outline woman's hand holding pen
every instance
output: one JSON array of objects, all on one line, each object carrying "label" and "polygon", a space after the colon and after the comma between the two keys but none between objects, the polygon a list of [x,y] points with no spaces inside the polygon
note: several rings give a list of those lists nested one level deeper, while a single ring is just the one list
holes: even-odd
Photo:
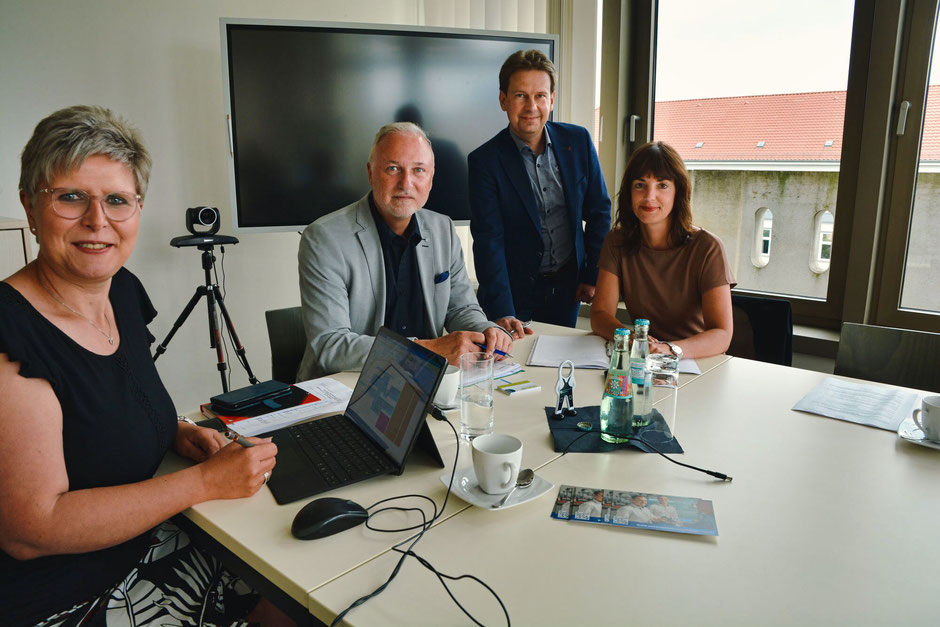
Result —
[{"label": "woman's hand holding pen", "polygon": [[276,463],[277,446],[268,438],[262,439],[253,437],[243,438],[252,445],[246,446],[233,441],[224,446],[199,465],[206,494],[205,500],[241,498],[255,494],[266,482],[265,472],[269,477]]}]

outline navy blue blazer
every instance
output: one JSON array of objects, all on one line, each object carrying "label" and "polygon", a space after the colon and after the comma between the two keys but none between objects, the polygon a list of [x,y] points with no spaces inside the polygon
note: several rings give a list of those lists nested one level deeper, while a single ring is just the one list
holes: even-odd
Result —
[{"label": "navy blue blazer", "polygon": [[[479,283],[478,299],[489,320],[515,315],[517,304],[528,302],[538,275],[543,253],[539,212],[522,157],[507,128],[468,155],[469,193],[475,269]],[[588,130],[576,125],[548,122],[546,126],[560,170],[574,243],[580,283],[595,285],[598,270],[597,265],[602,244],[611,224],[611,202]]]}]

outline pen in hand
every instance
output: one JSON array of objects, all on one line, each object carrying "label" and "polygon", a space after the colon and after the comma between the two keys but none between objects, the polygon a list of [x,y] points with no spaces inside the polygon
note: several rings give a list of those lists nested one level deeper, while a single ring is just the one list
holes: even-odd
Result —
[{"label": "pen in hand", "polygon": [[227,430],[224,432],[224,436],[232,441],[237,443],[242,446],[246,448],[254,447],[256,445],[244,437],[237,433],[232,430]]},{"label": "pen in hand", "polygon": [[[495,348],[492,352],[497,355],[505,357],[514,357],[510,354],[502,351]],[[475,342],[476,345],[485,351],[487,346],[484,344]]]}]

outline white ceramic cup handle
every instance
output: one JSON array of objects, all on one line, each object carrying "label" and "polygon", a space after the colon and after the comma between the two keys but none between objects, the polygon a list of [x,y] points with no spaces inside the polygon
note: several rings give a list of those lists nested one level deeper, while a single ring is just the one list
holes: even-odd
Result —
[{"label": "white ceramic cup handle", "polygon": [[923,409],[915,408],[912,415],[914,423],[923,431],[926,433],[924,426],[920,419],[920,415]]},{"label": "white ceramic cup handle", "polygon": [[516,467],[515,464],[508,462],[503,462],[504,469],[508,470],[507,480],[500,485],[501,489],[509,488],[513,484],[512,477],[513,471]]}]

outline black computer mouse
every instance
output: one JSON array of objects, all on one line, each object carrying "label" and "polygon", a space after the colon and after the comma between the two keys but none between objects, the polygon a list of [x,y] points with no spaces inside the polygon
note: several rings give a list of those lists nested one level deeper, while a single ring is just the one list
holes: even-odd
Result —
[{"label": "black computer mouse", "polygon": [[293,521],[291,531],[294,537],[304,540],[310,540],[326,537],[361,524],[367,520],[369,514],[362,506],[350,500],[331,497],[324,497],[312,501],[306,505],[298,512]]}]

